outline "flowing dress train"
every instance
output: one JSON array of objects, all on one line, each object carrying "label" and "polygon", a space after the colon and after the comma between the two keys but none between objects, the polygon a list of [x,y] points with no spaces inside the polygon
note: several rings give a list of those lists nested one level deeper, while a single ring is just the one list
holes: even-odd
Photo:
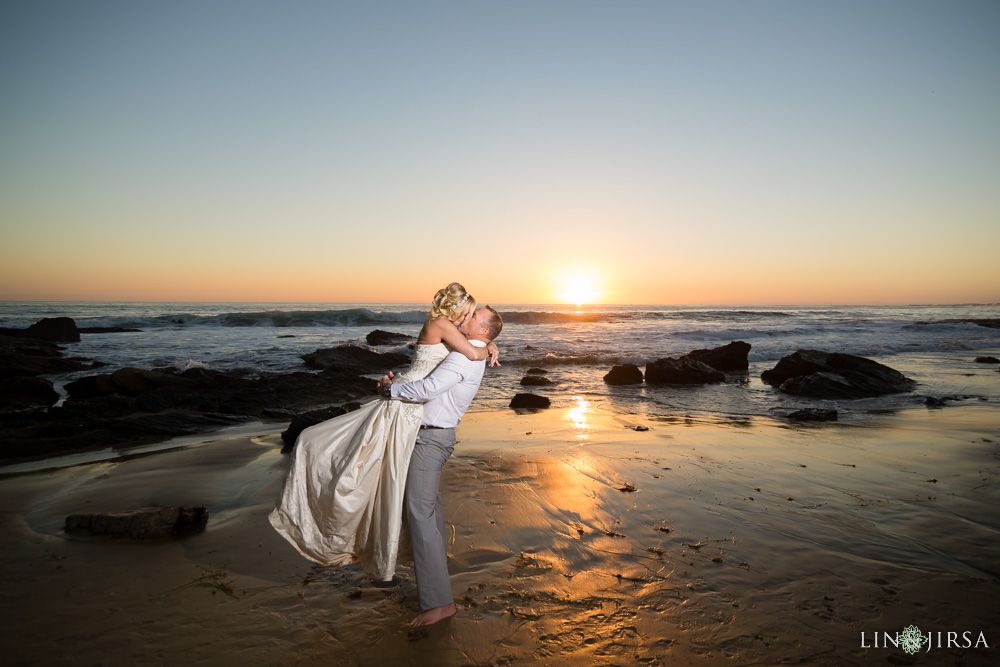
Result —
[{"label": "flowing dress train", "polygon": [[[269,517],[272,526],[306,558],[325,565],[342,565],[360,557],[367,572],[379,580],[391,580],[395,571],[403,513],[403,500],[409,461],[422,419],[423,405],[379,398],[354,411],[304,429],[298,438],[280,499]],[[417,344],[410,369],[393,379],[397,383],[425,378],[447,356],[448,350],[444,344],[425,345]]]}]

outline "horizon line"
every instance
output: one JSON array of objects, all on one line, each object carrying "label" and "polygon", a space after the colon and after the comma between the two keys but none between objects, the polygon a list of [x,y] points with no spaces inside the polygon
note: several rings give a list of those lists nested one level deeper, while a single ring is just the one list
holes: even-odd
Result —
[{"label": "horizon line", "polygon": [[[610,306],[653,307],[682,307],[687,308],[710,307],[915,307],[954,307],[965,306],[998,307],[1000,302],[897,303],[889,302],[847,303],[698,303],[599,303],[581,304],[550,302],[494,302],[498,305],[515,306],[551,306],[567,308],[590,308]],[[342,305],[359,306],[382,305],[403,305],[426,306],[426,302],[392,301],[296,301],[192,300],[179,301],[167,300],[9,300],[0,300],[0,304],[193,304],[243,304],[304,305]]]}]

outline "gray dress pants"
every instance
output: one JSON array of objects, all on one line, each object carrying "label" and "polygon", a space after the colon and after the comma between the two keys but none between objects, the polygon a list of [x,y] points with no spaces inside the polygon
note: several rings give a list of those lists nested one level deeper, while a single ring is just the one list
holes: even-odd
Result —
[{"label": "gray dress pants", "polygon": [[456,440],[455,429],[420,429],[409,465],[406,486],[406,502],[420,608],[426,610],[451,604],[453,599],[447,566],[446,530],[441,499],[438,489],[441,469],[453,451]]}]

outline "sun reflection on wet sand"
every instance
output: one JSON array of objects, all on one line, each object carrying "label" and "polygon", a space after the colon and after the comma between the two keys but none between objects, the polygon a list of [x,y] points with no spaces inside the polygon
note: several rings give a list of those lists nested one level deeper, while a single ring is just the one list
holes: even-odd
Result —
[{"label": "sun reflection on wet sand", "polygon": [[566,410],[566,418],[573,426],[577,431],[575,435],[580,439],[587,439],[590,426],[588,422],[588,417],[591,413],[590,402],[579,396],[574,396],[572,400],[575,401],[576,405]]}]

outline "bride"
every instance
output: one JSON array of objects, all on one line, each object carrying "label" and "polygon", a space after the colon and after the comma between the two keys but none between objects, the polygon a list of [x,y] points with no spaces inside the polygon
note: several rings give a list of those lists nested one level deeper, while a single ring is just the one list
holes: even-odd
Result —
[{"label": "bride", "polygon": [[[269,517],[271,525],[305,557],[325,565],[345,565],[360,556],[366,571],[377,580],[390,580],[394,575],[403,513],[403,498],[409,461],[422,419],[423,405],[380,398],[365,404],[359,409],[312,426],[299,435],[281,497]],[[474,360],[488,359],[495,365],[498,351],[492,342],[488,348],[474,347],[457,328],[475,313],[476,300],[457,282],[437,292],[420,333],[409,370],[397,376],[396,383],[421,379],[430,374],[452,349]]]}]

